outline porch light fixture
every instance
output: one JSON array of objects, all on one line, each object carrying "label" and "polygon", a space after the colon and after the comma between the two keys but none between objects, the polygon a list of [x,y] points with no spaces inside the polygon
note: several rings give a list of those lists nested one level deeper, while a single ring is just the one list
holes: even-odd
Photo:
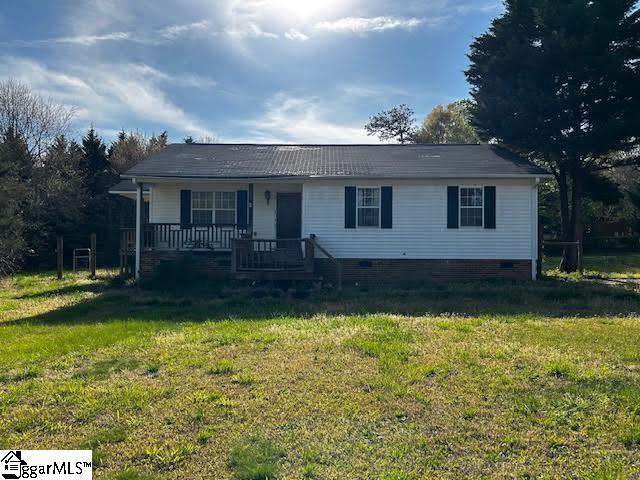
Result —
[{"label": "porch light fixture", "polygon": [[268,190],[267,189],[264,193],[265,199],[268,206],[271,198],[271,192]]}]

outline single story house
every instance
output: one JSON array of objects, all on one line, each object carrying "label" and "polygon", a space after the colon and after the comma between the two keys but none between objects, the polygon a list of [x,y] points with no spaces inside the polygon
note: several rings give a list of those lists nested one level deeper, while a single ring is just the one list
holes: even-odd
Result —
[{"label": "single story house", "polygon": [[[130,169],[122,176],[126,181],[111,192],[136,197],[136,227],[132,232],[136,278],[152,273],[162,262],[172,262],[188,256],[196,259],[195,265],[213,275],[233,275],[240,278],[288,279],[321,277],[356,282],[480,279],[494,277],[535,278],[538,249],[538,182],[548,173],[495,145],[286,145],[228,144],[173,144]],[[148,201],[148,222],[143,208]]]}]

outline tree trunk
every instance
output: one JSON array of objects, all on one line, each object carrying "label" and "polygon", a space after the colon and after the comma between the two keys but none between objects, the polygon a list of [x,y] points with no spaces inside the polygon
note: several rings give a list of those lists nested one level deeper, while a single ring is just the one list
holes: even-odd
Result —
[{"label": "tree trunk", "polygon": [[[567,205],[566,211],[562,212],[563,233],[565,242],[582,242],[582,206],[583,190],[582,181],[580,177],[580,172],[572,173],[571,178],[572,187],[571,192],[571,210],[569,213],[569,206]],[[579,253],[580,249],[578,245],[564,247],[563,254],[560,265],[560,270],[567,273],[576,272],[579,268]],[[565,198],[568,204],[568,191]]]}]

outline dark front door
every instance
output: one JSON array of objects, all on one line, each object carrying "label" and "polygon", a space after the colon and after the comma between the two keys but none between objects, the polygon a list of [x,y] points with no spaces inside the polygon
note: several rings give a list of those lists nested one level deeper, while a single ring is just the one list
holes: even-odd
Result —
[{"label": "dark front door", "polygon": [[279,239],[296,239],[301,237],[301,193],[277,193],[276,229],[276,237]]}]

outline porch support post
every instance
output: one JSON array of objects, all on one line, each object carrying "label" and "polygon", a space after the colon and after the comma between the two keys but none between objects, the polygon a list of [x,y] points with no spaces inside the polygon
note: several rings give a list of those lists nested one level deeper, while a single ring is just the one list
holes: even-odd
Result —
[{"label": "porch support post", "polygon": [[136,217],[135,258],[135,279],[140,280],[140,265],[142,242],[142,220],[143,198],[143,183],[137,183],[136,198]]},{"label": "porch support post", "polygon": [[253,238],[254,214],[254,184],[250,183],[248,187],[248,230],[252,238]]}]

